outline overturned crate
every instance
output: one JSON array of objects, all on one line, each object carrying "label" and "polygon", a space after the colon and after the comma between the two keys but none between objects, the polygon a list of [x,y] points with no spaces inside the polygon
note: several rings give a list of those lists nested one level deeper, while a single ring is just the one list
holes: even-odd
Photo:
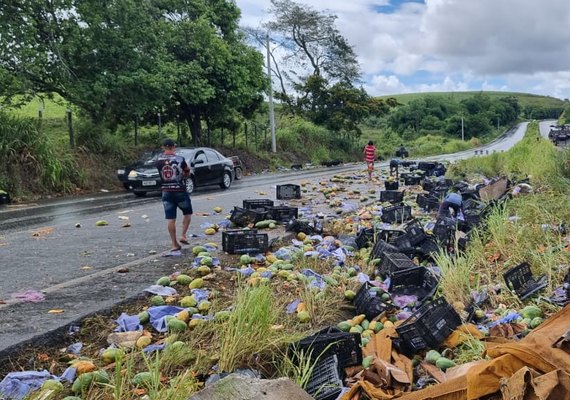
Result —
[{"label": "overturned crate", "polygon": [[305,390],[310,395],[316,400],[336,400],[343,390],[343,383],[339,371],[337,356],[333,355],[323,359],[315,364]]},{"label": "overturned crate", "polygon": [[329,327],[290,345],[289,350],[294,358],[302,354],[312,360],[321,360],[333,355],[337,357],[339,367],[343,369],[351,366],[360,365],[362,361],[362,352],[360,348],[361,337],[359,333],[351,333],[343,332],[335,327]]},{"label": "overturned crate", "polygon": [[298,218],[298,208],[294,207],[282,206],[275,206],[277,207],[272,206],[272,207],[267,208],[267,214],[268,218],[274,220],[278,222],[285,223]]},{"label": "overturned crate", "polygon": [[401,269],[394,272],[391,275],[390,285],[388,291],[394,296],[416,296],[419,303],[433,296],[437,290],[438,280],[432,272],[427,267],[415,267],[413,268]]},{"label": "overturned crate", "polygon": [[393,190],[385,190],[380,192],[380,202],[400,203],[403,201],[404,193],[403,191]]},{"label": "overturned crate", "polygon": [[358,291],[353,301],[353,305],[355,306],[357,315],[364,314],[368,320],[372,320],[384,312],[394,309],[393,305],[382,299],[383,293],[381,289],[372,285],[368,282],[365,282]]},{"label": "overturned crate", "polygon": [[249,225],[252,225],[267,218],[267,211],[247,209],[235,206],[230,216],[230,221],[238,226],[245,227]]},{"label": "overturned crate", "polygon": [[355,240],[358,249],[368,247],[375,242],[375,236],[376,230],[373,228],[363,228],[359,230]]},{"label": "overturned crate", "polygon": [[268,251],[269,243],[268,235],[259,233],[255,230],[231,230],[222,232],[222,247],[224,251],[230,254],[254,254],[265,253]]},{"label": "overturned crate", "polygon": [[519,298],[523,300],[529,297],[547,286],[546,277],[541,275],[538,279],[533,276],[529,263],[523,262],[503,274],[503,277],[509,290],[514,291]]},{"label": "overturned crate", "polygon": [[284,185],[277,185],[276,190],[276,196],[278,200],[282,200],[299,199],[301,198],[301,189],[300,185],[290,184]]},{"label": "overturned crate", "polygon": [[392,276],[396,272],[403,270],[417,267],[407,255],[402,253],[395,252],[385,254],[378,270],[379,274],[383,276]]},{"label": "overturned crate", "polygon": [[433,349],[438,347],[461,323],[460,317],[450,304],[448,304],[444,297],[439,298],[418,308],[412,315],[396,328],[399,338],[398,343],[402,352],[410,356],[419,351],[427,349]]},{"label": "overturned crate", "polygon": [[245,199],[247,200],[243,200],[243,208],[249,210],[255,210],[268,211],[269,208],[274,206],[274,204],[273,200],[267,199]]},{"label": "overturned crate", "polygon": [[381,218],[383,222],[392,223],[402,223],[411,219],[412,219],[412,210],[411,206],[405,205],[394,205],[396,206],[387,207],[382,209],[382,213]]},{"label": "overturned crate", "polygon": [[439,208],[440,202],[438,198],[430,195],[428,194],[420,193],[417,195],[416,202],[419,207],[427,211],[431,211],[436,210]]},{"label": "overturned crate", "polygon": [[373,247],[371,254],[371,259],[375,259],[382,260],[386,254],[390,253],[399,252],[398,248],[387,242],[381,239],[377,239]]}]

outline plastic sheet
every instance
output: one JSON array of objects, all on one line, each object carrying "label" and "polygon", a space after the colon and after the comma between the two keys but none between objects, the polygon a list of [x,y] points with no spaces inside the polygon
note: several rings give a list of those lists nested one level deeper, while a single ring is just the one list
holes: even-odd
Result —
[{"label": "plastic sheet", "polygon": [[32,371],[12,372],[6,375],[0,384],[0,398],[8,400],[19,400],[23,399],[32,391],[39,389],[46,380],[53,379],[59,379],[45,370],[43,371]]},{"label": "plastic sheet", "polygon": [[166,296],[172,296],[177,294],[177,293],[176,289],[169,287],[158,285],[153,285],[143,290],[146,292],[157,295]]},{"label": "plastic sheet", "polygon": [[140,324],[140,320],[138,315],[129,315],[123,312],[115,322],[119,325],[113,330],[116,332],[123,332],[142,331],[143,329],[142,325]]},{"label": "plastic sheet", "polygon": [[159,332],[166,332],[167,328],[165,318],[167,316],[173,316],[183,310],[183,308],[174,306],[156,306],[148,308],[149,317],[149,321],[152,326]]}]

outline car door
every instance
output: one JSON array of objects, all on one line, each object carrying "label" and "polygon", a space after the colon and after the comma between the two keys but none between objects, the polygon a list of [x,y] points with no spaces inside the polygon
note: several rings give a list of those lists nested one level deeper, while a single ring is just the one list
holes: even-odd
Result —
[{"label": "car door", "polygon": [[220,158],[216,152],[210,149],[203,149],[206,155],[208,160],[209,170],[209,182],[214,184],[222,182],[223,175],[224,171],[224,167],[220,159]]},{"label": "car door", "polygon": [[192,161],[192,166],[194,173],[195,181],[196,185],[203,185],[208,184],[209,171],[209,167],[207,158],[203,150],[197,150]]}]

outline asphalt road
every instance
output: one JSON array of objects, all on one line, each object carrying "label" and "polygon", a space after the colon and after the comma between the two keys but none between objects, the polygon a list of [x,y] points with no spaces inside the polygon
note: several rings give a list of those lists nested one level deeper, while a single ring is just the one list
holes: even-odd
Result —
[{"label": "asphalt road", "polygon": [[[14,345],[33,338],[139,293],[159,277],[172,271],[176,264],[188,259],[189,249],[179,258],[165,258],[160,255],[170,247],[159,195],[141,199],[125,193],[106,193],[96,195],[11,207],[0,208],[0,267],[3,277],[0,284],[0,361]],[[192,197],[195,215],[191,224],[190,233],[202,234],[201,224],[218,222],[237,205],[241,205],[243,199],[264,197],[275,200],[275,188],[276,184],[297,183],[304,180],[316,181],[341,172],[363,171],[363,163],[337,167],[312,169],[304,171],[250,176],[235,182],[229,190],[222,192],[219,188],[198,190]],[[492,143],[478,149],[478,153],[507,150],[523,137],[528,123],[521,123]],[[14,294],[36,289],[45,293],[45,300],[37,303],[23,303],[14,299]],[[474,150],[449,155],[429,157],[425,159],[453,161],[474,156]],[[98,227],[94,224],[99,220],[108,220],[109,226]],[[222,215],[212,215],[215,206],[223,207]],[[191,244],[204,243],[204,238],[191,239]],[[52,309],[63,309],[63,314],[48,314]],[[121,227],[128,222],[131,227]]]}]

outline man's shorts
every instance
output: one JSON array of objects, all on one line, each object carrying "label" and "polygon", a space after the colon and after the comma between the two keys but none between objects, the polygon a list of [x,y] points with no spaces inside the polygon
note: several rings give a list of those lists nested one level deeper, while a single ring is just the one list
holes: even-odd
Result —
[{"label": "man's shorts", "polygon": [[367,162],[368,166],[368,171],[373,171],[374,169],[374,162]]},{"label": "man's shorts", "polygon": [[180,208],[184,215],[190,215],[193,213],[192,204],[189,196],[187,192],[166,192],[162,192],[162,200],[164,208],[165,214],[165,219],[176,219],[177,215],[177,208]]}]

